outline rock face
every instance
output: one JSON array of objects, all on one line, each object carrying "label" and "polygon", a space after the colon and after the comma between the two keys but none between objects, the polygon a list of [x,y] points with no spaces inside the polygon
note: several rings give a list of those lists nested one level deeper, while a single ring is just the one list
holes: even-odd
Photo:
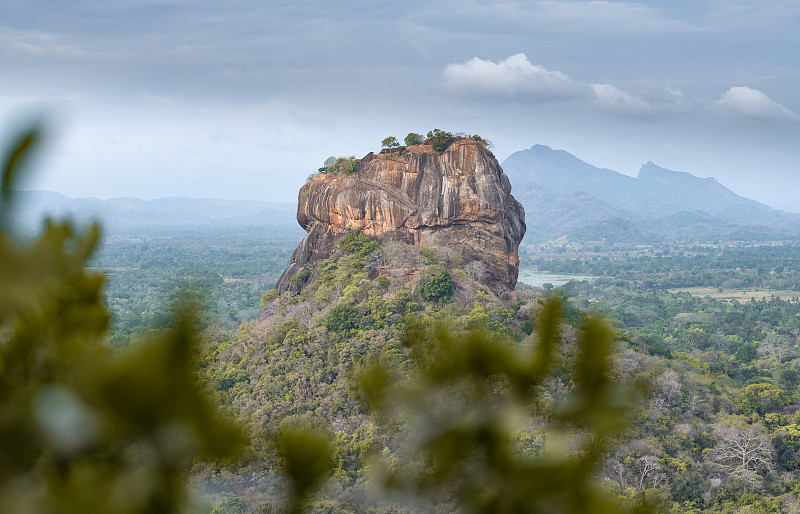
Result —
[{"label": "rock face", "polygon": [[486,285],[496,292],[514,289],[518,274],[518,246],[525,233],[524,208],[511,194],[511,184],[492,153],[472,138],[453,138],[447,148],[440,153],[427,144],[406,147],[402,154],[387,149],[377,155],[370,153],[359,162],[357,172],[350,174],[319,174],[308,181],[299,191],[297,221],[308,233],[293,254],[289,268],[283,273],[276,286],[280,293],[290,289],[289,279],[315,261],[329,257],[337,248],[338,240],[350,230],[360,230],[381,242],[396,241],[427,247],[448,247],[461,252],[465,261],[481,261],[487,268]]}]

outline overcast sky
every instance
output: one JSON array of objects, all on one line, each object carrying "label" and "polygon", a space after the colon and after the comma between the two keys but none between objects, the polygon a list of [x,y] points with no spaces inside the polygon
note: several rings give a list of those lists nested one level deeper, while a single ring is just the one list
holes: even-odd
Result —
[{"label": "overcast sky", "polygon": [[788,211],[800,212],[800,2],[759,0],[587,1],[338,1],[50,0],[0,0],[0,131],[5,135],[30,113],[45,112],[51,126],[50,149],[37,177],[27,187],[55,190],[71,196],[156,198],[166,196],[241,198],[294,202],[304,179],[330,155],[357,155],[379,150],[383,137],[438,129],[479,134],[493,141],[498,160],[536,143],[566,150],[589,163],[632,175],[647,161],[672,169],[715,178],[738,193]]}]

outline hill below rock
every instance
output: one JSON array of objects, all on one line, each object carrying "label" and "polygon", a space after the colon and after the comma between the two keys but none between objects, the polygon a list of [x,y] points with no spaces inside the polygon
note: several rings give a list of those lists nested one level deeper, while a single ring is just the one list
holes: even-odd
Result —
[{"label": "hill below rock", "polygon": [[421,247],[446,248],[459,253],[465,262],[481,265],[485,270],[485,283],[496,292],[515,288],[518,272],[518,246],[526,231],[524,210],[511,194],[511,184],[493,155],[484,145],[472,138],[453,137],[443,151],[437,152],[430,143],[385,150],[378,154],[370,153],[358,162],[354,172],[320,173],[310,179],[299,191],[297,221],[308,233],[293,254],[290,265],[275,287],[282,293],[291,287],[290,278],[310,270],[311,264],[329,256],[336,250],[338,241],[350,231],[362,231],[381,243],[400,242]]}]

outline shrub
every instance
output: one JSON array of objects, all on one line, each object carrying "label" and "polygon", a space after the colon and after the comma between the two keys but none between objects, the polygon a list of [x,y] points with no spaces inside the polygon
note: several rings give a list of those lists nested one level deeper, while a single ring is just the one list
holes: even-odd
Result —
[{"label": "shrub", "polygon": [[339,242],[339,248],[346,253],[360,255],[365,255],[378,248],[379,246],[377,242],[371,239],[369,235],[357,230],[353,230],[344,236]]},{"label": "shrub", "polygon": [[344,332],[353,330],[358,328],[361,316],[355,308],[349,305],[343,304],[339,304],[332,309],[326,318],[325,325],[326,329],[331,332]]},{"label": "shrub", "polygon": [[430,265],[437,264],[436,256],[432,248],[426,247],[420,247],[419,250],[420,255],[425,263],[425,264]]},{"label": "shrub", "polygon": [[734,355],[737,360],[742,363],[748,363],[752,361],[758,357],[757,348],[756,343],[752,342],[746,342],[739,347],[736,351]]},{"label": "shrub", "polygon": [[423,297],[436,303],[449,301],[453,295],[453,283],[452,276],[445,270],[440,272],[431,274],[424,278],[424,282],[421,287],[420,292]]},{"label": "shrub", "polygon": [[677,475],[670,487],[671,496],[673,500],[680,503],[687,502],[692,502],[700,500],[704,487],[704,483],[703,479],[697,472],[691,471],[684,471]]},{"label": "shrub", "polygon": [[279,296],[278,292],[275,288],[267,290],[261,297],[260,306],[262,309],[269,303]]},{"label": "shrub", "polygon": [[353,173],[357,171],[359,162],[360,161],[353,156],[336,158],[332,156],[327,158],[322,167],[318,169],[318,173],[329,173],[333,174],[344,173]]},{"label": "shrub", "polygon": [[[331,167],[335,164],[337,160],[334,156],[329,156],[324,162],[322,167],[318,168],[317,173],[326,173],[331,172]],[[316,173],[309,176],[309,179],[313,177]]]},{"label": "shrub", "polygon": [[353,266],[358,269],[363,269],[365,258],[374,251],[381,249],[381,246],[369,236],[360,231],[354,230],[345,235],[339,242],[339,248],[345,252],[354,255]]},{"label": "shrub", "polygon": [[493,147],[493,143],[490,141],[484,138],[479,135],[475,134],[470,136],[472,138],[483,146],[488,149],[490,149]]},{"label": "shrub", "polygon": [[447,146],[450,140],[453,136],[453,134],[449,132],[443,131],[439,129],[435,129],[428,132],[427,136],[427,140],[431,143],[435,151],[440,152],[444,150]]},{"label": "shrub", "polygon": [[305,269],[290,277],[289,281],[293,288],[298,290],[302,288],[307,281],[311,274],[311,271]]}]

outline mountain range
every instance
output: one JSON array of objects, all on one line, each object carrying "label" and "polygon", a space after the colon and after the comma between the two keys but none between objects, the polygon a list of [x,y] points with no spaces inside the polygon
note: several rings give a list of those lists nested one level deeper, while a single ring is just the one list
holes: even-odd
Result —
[{"label": "mountain range", "polygon": [[541,241],[565,236],[573,240],[591,241],[595,240],[641,242],[663,239],[691,241],[792,238],[800,231],[800,215],[786,213],[734,193],[713,178],[699,178],[689,173],[664,169],[651,162],[644,164],[636,177],[593,166],[562,150],[556,150],[544,145],[534,145],[529,149],[513,153],[501,164],[513,186],[513,195],[525,206],[528,231],[526,241]]},{"label": "mountain range", "polygon": [[[544,145],[533,145],[530,149],[514,152],[501,164],[512,185],[512,194],[525,207],[527,230],[525,242],[542,242],[565,237],[571,241],[650,242],[662,240],[697,241],[794,239],[800,235],[800,215],[783,212],[734,193],[713,178],[700,178],[689,173],[664,169],[651,162],[644,164],[636,177],[592,165],[563,150],[556,150]],[[81,222],[100,221],[107,235],[157,231],[166,234],[181,231],[247,229],[255,234],[264,227],[303,235],[304,231],[296,223],[297,204],[248,200],[195,199],[176,197],[147,200],[124,197],[102,200],[95,198],[72,198],[50,191],[20,191],[17,195],[18,214],[23,227],[30,231],[38,230],[44,216]]]},{"label": "mountain range", "polygon": [[156,231],[166,234],[190,230],[262,228],[266,227],[303,234],[302,230],[295,221],[296,207],[294,203],[267,202],[254,200],[231,200],[173,197],[150,200],[122,197],[105,200],[94,198],[69,198],[57,192],[45,191],[17,191],[16,200],[18,221],[24,230],[31,232],[39,229],[43,218],[48,217],[58,220],[69,219],[84,224],[96,221],[100,222],[106,235],[131,234]]}]

